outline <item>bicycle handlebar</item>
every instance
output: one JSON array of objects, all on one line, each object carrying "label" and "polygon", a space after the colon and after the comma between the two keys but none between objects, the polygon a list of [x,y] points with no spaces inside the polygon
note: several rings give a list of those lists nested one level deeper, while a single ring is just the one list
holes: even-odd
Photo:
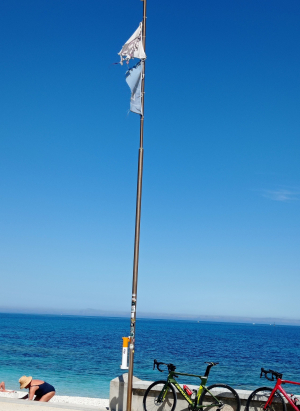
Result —
[{"label": "bicycle handlebar", "polygon": [[155,365],[159,371],[162,372],[165,370],[160,369],[160,365],[166,365],[168,369],[169,372],[174,371],[176,370],[176,366],[170,363],[171,364],[162,363],[164,362],[158,362],[155,358],[153,366],[153,370],[155,369]]},{"label": "bicycle handlebar", "polygon": [[[270,381],[274,381],[274,377],[276,377],[276,379],[282,379],[283,374],[281,373],[279,373],[270,369],[268,370],[263,369],[265,368],[261,368],[261,371],[260,378],[264,377]],[[266,375],[268,374],[271,373],[271,378],[270,378]]]},{"label": "bicycle handlebar", "polygon": [[[176,366],[175,365],[170,363],[168,364],[162,362],[158,362],[155,358],[153,366],[153,370],[155,370],[155,366],[157,367],[158,371],[162,372],[165,371],[161,369],[160,366],[162,365],[166,365],[169,373],[172,371],[174,372],[176,370]],[[216,362],[206,362],[208,365],[206,369],[205,376],[208,377],[209,373],[211,368],[216,365],[220,363]]]}]

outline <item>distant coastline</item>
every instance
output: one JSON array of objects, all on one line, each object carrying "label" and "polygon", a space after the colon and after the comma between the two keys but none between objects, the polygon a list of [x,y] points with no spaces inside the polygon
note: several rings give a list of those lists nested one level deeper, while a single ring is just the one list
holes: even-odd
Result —
[{"label": "distant coastline", "polygon": [[[157,313],[139,312],[137,317],[146,319],[171,320],[193,321],[206,322],[220,322],[241,323],[257,325],[263,324],[274,325],[289,325],[300,326],[300,319],[279,318],[271,317],[252,317],[232,316],[210,315],[202,315],[176,314]],[[109,317],[130,318],[130,312],[114,311],[110,311],[91,309],[60,309],[42,308],[0,307],[0,313],[4,314],[53,315],[79,316],[90,317]]]}]

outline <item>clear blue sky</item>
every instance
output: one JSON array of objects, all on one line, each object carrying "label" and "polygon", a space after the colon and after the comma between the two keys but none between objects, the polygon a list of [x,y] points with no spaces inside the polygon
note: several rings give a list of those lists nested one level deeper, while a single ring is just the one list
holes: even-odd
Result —
[{"label": "clear blue sky", "polygon": [[[299,259],[300,229],[299,112],[300,107],[299,0],[193,0],[189,2],[148,0],[145,114],[144,169],[138,302],[138,311],[211,315],[273,316],[299,318],[300,263]],[[139,24],[142,14],[142,2],[138,0],[121,1],[77,0],[2,0],[0,8],[1,65],[0,122],[0,185],[1,207],[0,234],[1,306],[13,307],[86,308],[129,311],[131,294],[139,124],[139,115],[128,113],[130,92],[125,80],[125,67],[111,64],[119,60],[117,53]]]}]

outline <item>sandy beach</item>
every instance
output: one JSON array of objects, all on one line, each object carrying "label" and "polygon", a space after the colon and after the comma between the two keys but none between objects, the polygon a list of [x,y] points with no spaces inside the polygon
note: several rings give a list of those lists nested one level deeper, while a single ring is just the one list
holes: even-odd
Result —
[{"label": "sandy beach", "polygon": [[[86,397],[64,396],[55,395],[48,403],[58,404],[83,405],[91,407],[106,408],[108,409],[109,405],[109,399],[92,398]],[[27,393],[27,389],[26,391],[18,391],[11,393],[0,392],[0,398],[5,398],[16,399],[24,397]]]}]

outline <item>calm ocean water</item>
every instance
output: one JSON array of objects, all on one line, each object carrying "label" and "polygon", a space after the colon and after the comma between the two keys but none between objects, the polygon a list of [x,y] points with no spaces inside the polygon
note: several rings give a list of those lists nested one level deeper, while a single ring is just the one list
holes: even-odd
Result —
[{"label": "calm ocean water", "polygon": [[[120,366],[121,362],[122,337],[129,334],[129,319],[117,318],[0,314],[0,347],[1,357],[0,380],[4,380],[10,389],[18,389],[18,379],[24,374],[44,379],[56,387],[58,395],[73,395],[109,398],[109,383],[111,379],[121,374]],[[269,382],[259,379],[260,367],[269,367],[284,373],[284,377],[300,381],[300,327],[204,322],[137,319],[136,346],[134,375],[142,379],[154,380],[167,375],[152,370],[153,360],[175,363],[178,371],[199,374],[203,374],[206,366],[203,361],[215,361],[221,363],[212,369],[209,379],[210,384],[218,382],[227,383],[237,388],[253,389]],[[197,384],[195,379],[180,381]]]}]

